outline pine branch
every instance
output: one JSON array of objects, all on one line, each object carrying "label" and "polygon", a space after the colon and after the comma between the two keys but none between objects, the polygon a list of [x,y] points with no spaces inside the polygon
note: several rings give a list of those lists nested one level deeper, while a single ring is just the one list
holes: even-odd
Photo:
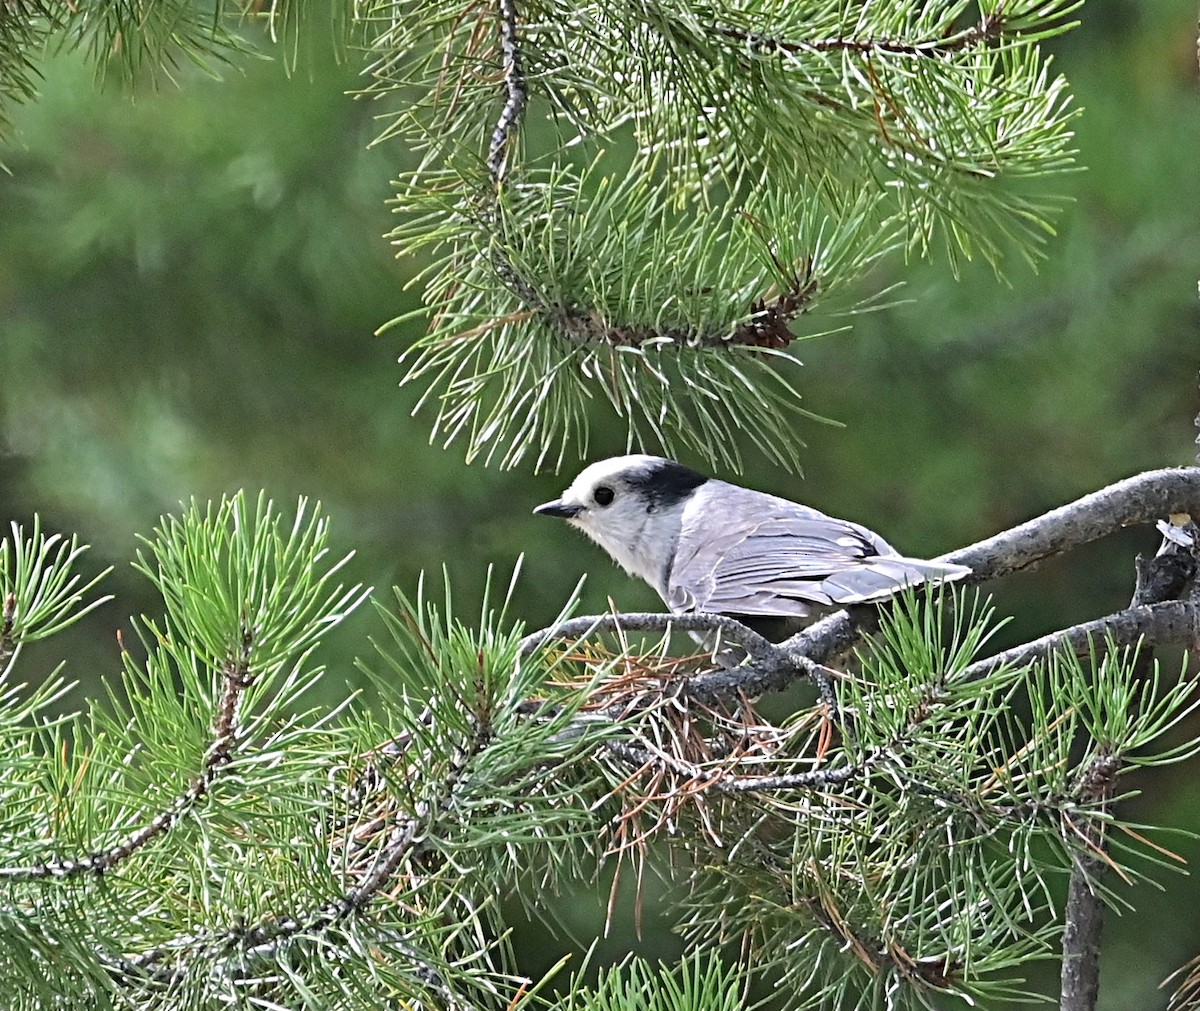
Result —
[{"label": "pine branch", "polygon": [[[705,697],[691,682],[741,671],[694,675],[703,658],[670,658],[665,634],[707,632],[743,647],[751,664],[822,670],[721,615],[617,615],[565,620],[524,639],[486,593],[478,629],[467,628],[423,599],[383,613],[396,648],[379,648],[388,669],[368,676],[379,701],[372,712],[348,707],[338,727],[324,709],[296,716],[288,702],[313,681],[269,687],[358,596],[326,583],[322,519],[284,525],[263,499],[255,509],[239,498],[162,523],[139,566],[163,590],[168,616],[153,641],[177,666],[149,664],[141,682],[127,659],[130,719],[119,708],[89,739],[113,742],[92,757],[95,773],[61,769],[47,798],[57,817],[77,797],[102,799],[66,831],[93,836],[95,817],[125,819],[179,771],[153,735],[174,746],[181,728],[209,776],[237,775],[237,789],[212,790],[136,861],[115,850],[121,871],[97,887],[25,875],[0,919],[5,939],[21,936],[31,893],[38,909],[62,900],[66,916],[32,921],[56,951],[83,950],[79,965],[50,961],[52,983],[72,997],[91,985],[111,988],[114,1003],[295,1002],[333,1006],[341,993],[373,1011],[388,1000],[456,1010],[518,1003],[520,985],[491,964],[504,928],[490,902],[518,879],[527,905],[543,904],[556,881],[593,876],[605,857],[643,862],[652,838],[669,845],[686,914],[680,924],[698,950],[743,936],[756,971],[782,970],[785,990],[827,1004],[886,986],[902,1007],[954,992],[982,1004],[1009,996],[1026,960],[1045,956],[1057,931],[1047,879],[1086,850],[1087,832],[1121,828],[1118,818],[1088,802],[1093,770],[1109,755],[1117,768],[1182,760],[1196,751],[1195,741],[1153,756],[1149,745],[1200,706],[1193,685],[1130,684],[1123,656],[1107,654],[1094,673],[1071,661],[965,676],[989,636],[993,613],[977,604],[951,614],[908,595],[880,616],[881,632],[861,653],[862,675],[833,678],[838,711],[821,703],[778,724],[763,718],[741,691]],[[0,964],[24,994],[40,963],[14,942]],[[46,822],[29,826],[16,815],[14,843],[44,845]],[[1144,570],[1142,586],[1178,591],[1188,577]],[[152,740],[141,779],[127,759],[140,736]],[[208,658],[237,631],[234,658],[218,668]],[[630,648],[632,635],[665,636],[658,651]],[[592,642],[599,633],[619,636],[617,653]],[[250,739],[262,743],[261,757],[234,753]],[[1016,692],[1028,692],[1030,708],[1009,704]]]},{"label": "pine branch", "polygon": [[98,79],[115,78],[125,85],[147,80],[153,83],[175,82],[179,67],[190,63],[215,76],[217,66],[230,64],[236,56],[250,52],[250,43],[230,28],[242,5],[234,0],[218,0],[207,9],[189,0],[166,0],[147,6],[131,0],[116,0],[96,10],[89,5],[66,5],[58,20],[64,46],[84,50],[95,66]]},{"label": "pine branch", "polygon": [[10,523],[10,536],[0,539],[0,587],[5,593],[3,610],[0,614],[0,670],[4,669],[24,643],[46,638],[67,627],[112,598],[103,596],[85,603],[84,598],[112,569],[106,569],[86,582],[71,569],[86,549],[74,537],[68,540],[57,534],[43,536],[39,517],[35,516],[29,536],[17,522]]},{"label": "pine branch", "polygon": [[[1157,721],[1151,701],[1110,698],[1108,681],[1092,690],[1093,677],[1079,665],[1053,673],[1008,671],[984,684],[963,677],[966,661],[984,639],[977,633],[944,644],[926,639],[918,650],[913,634],[939,621],[917,622],[901,635],[894,616],[885,617],[885,633],[902,653],[888,657],[870,648],[862,677],[841,679],[836,765],[818,771],[839,776],[798,775],[773,783],[766,773],[769,750],[752,713],[746,716],[745,754],[723,752],[714,719],[689,700],[676,719],[664,693],[663,704],[631,709],[643,715],[635,747],[624,756],[633,773],[621,787],[624,806],[644,827],[626,832],[627,847],[658,831],[673,840],[710,839],[711,850],[692,845],[694,862],[732,880],[727,904],[751,903],[743,916],[723,912],[720,929],[726,938],[743,922],[754,935],[758,964],[785,964],[823,1007],[844,994],[903,984],[915,1007],[930,990],[963,993],[982,1005],[983,950],[1017,950],[1010,967],[1043,952],[1052,935],[1030,929],[1028,948],[1003,932],[1018,928],[1001,909],[1019,909],[1022,924],[1052,905],[1036,872],[996,880],[998,866],[1012,874],[1012,854],[1047,844],[1076,851],[1078,832],[1095,818],[1081,797],[1082,770],[1067,775],[1073,727],[1087,724],[1071,707],[1090,713],[1102,705],[1134,719],[1121,744],[1137,748],[1142,730]],[[1056,699],[1020,734],[1006,730],[1014,716],[1007,696],[1019,686],[1037,699]],[[741,821],[719,798],[748,795],[784,823]],[[692,905],[696,919],[721,899],[695,874],[686,886],[701,895]],[[987,943],[963,939],[965,925],[998,931]],[[792,738],[777,740],[778,758],[796,761]],[[711,936],[695,930],[688,939],[699,946]],[[993,845],[1001,863],[992,865],[984,856]],[[978,618],[968,618],[959,629],[973,629]],[[810,955],[796,967],[798,948]],[[594,703],[606,712],[606,696]]]},{"label": "pine branch", "polygon": [[167,833],[206,798],[219,775],[233,761],[238,731],[237,713],[241,697],[254,681],[249,662],[253,641],[251,630],[244,628],[240,656],[227,660],[222,671],[223,688],[213,723],[212,743],[206,752],[201,771],[185,791],[124,840],[110,847],[92,852],[82,857],[61,857],[27,866],[0,867],[0,879],[23,881],[51,878],[70,878],[90,874],[98,876],[112,871],[156,838]]},{"label": "pine branch", "polygon": [[[499,873],[484,871],[492,841],[501,835],[517,864],[522,845],[551,843],[557,827],[587,816],[565,806],[577,802],[570,774],[572,765],[595,748],[605,731],[594,724],[567,735],[579,704],[527,708],[520,724],[509,715],[527,695],[532,670],[517,663],[516,637],[495,630],[485,602],[485,629],[469,633],[419,603],[388,623],[400,635],[406,657],[436,672],[428,687],[436,693],[419,712],[412,712],[406,692],[392,676],[377,687],[394,697],[392,711],[405,729],[355,761],[327,743],[307,745],[319,759],[319,781],[336,771],[349,774],[342,790],[323,789],[318,802],[306,805],[305,840],[313,843],[300,852],[293,830],[282,837],[286,861],[312,863],[313,880],[300,890],[269,887],[267,893],[285,896],[284,903],[252,904],[253,916],[237,906],[199,931],[192,925],[139,950],[131,944],[99,957],[114,984],[137,999],[157,992],[260,993],[264,1000],[279,1000],[277,976],[293,977],[299,956],[317,945],[322,957],[304,969],[298,992],[317,994],[328,970],[335,988],[348,987],[367,949],[388,951],[387,970],[372,957],[364,970],[372,980],[387,971],[383,992],[391,1000],[399,993],[412,1007],[470,1010],[484,1005],[466,995],[473,989],[488,993],[488,1007],[510,999],[490,961],[493,944],[482,933],[495,927],[490,902]],[[282,752],[253,765],[288,765]],[[406,683],[426,675],[405,665]],[[463,861],[473,865],[472,883],[463,880]],[[502,799],[510,790],[516,799],[511,806]],[[317,888],[327,897],[312,903]]]},{"label": "pine branch", "polygon": [[590,418],[580,405],[600,393],[628,423],[630,444],[689,447],[737,468],[734,434],[746,430],[780,464],[796,466],[794,441],[778,438],[806,416],[787,371],[802,331],[796,322],[819,307],[834,315],[868,306],[837,301],[881,256],[906,244],[919,254],[943,242],[949,253],[999,261],[1008,238],[1027,257],[1035,254],[1050,207],[1001,184],[1001,179],[1058,173],[1071,165],[1065,82],[1051,78],[1036,43],[1067,28],[1076,0],[1010,0],[964,28],[953,0],[851,12],[834,0],[751,11],[722,3],[634,2],[581,11],[558,0],[497,0],[489,10],[456,3],[419,5],[377,0],[362,7],[364,21],[377,25],[372,91],[402,95],[389,135],[401,133],[423,158],[399,197],[406,217],[391,235],[404,252],[427,254],[432,327],[405,355],[406,383],[422,381],[438,434],[465,441],[467,454],[513,466],[530,453],[541,464],[585,440]]},{"label": "pine branch", "polygon": [[0,10],[0,100],[0,136],[6,136],[10,128],[6,107],[10,103],[27,101],[36,97],[38,72],[33,55],[43,50],[52,34],[60,30],[64,19],[63,5],[45,0],[8,0]]},{"label": "pine branch", "polygon": [[[260,964],[277,960],[288,943],[300,938],[321,937],[347,919],[362,912],[392,885],[399,869],[424,855],[426,838],[439,805],[421,801],[411,814],[392,819],[387,828],[387,840],[366,868],[342,894],[309,911],[298,913],[273,913],[261,923],[196,934],[186,934],[137,955],[127,955],[112,961],[113,969],[139,985],[147,980],[172,985],[184,979],[190,963],[197,959],[212,960],[216,963],[212,971],[221,976],[230,973],[253,975]],[[424,982],[447,998],[449,1008],[460,1006],[429,959],[421,956],[410,946],[394,938],[391,943],[411,958]],[[443,784],[447,798],[452,796],[470,762],[481,750],[482,737],[476,735],[476,754],[464,757],[451,780]],[[359,789],[351,791],[362,801],[368,799]],[[397,760],[401,753],[392,748],[389,757]],[[172,956],[174,960],[170,965],[161,964]]]},{"label": "pine branch", "polygon": [[741,1011],[746,1006],[745,981],[739,968],[724,957],[720,951],[696,951],[687,954],[669,967],[660,963],[653,964],[639,957],[630,958],[615,966],[599,968],[595,983],[587,979],[582,968],[563,990],[564,998],[554,1003],[554,1011],[687,1011],[692,1008],[707,1011]]},{"label": "pine branch", "polygon": [[197,68],[215,78],[220,69],[259,49],[264,38],[256,32],[244,30],[247,23],[266,25],[264,35],[283,50],[283,58],[290,71],[302,64],[300,53],[324,46],[338,53],[362,31],[347,0],[215,0],[209,4],[191,0],[158,0],[150,5],[133,0],[110,0],[103,5],[43,0],[5,0],[0,5],[0,137],[8,133],[7,104],[36,100],[40,58],[59,49],[84,51],[93,65],[99,83],[114,79],[127,86],[142,83],[180,82],[182,68]]}]

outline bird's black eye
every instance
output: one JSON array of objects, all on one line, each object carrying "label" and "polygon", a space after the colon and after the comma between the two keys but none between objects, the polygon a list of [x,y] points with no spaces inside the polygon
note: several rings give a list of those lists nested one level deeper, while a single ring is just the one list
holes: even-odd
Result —
[{"label": "bird's black eye", "polygon": [[594,490],[593,498],[596,504],[603,507],[607,506],[613,502],[615,494],[612,488],[604,485],[601,485]]}]

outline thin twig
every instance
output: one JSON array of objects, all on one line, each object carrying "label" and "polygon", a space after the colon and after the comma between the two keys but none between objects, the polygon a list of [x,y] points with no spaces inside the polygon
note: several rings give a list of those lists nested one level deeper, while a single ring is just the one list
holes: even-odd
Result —
[{"label": "thin twig", "polygon": [[10,591],[4,599],[3,609],[0,613],[0,671],[6,666],[16,650],[16,643],[13,633],[17,603],[15,593]]},{"label": "thin twig", "polygon": [[837,768],[808,770],[803,772],[768,776],[738,774],[727,768],[708,767],[695,764],[650,746],[644,740],[639,744],[614,739],[605,743],[605,750],[639,767],[646,766],[662,767],[679,778],[684,783],[703,783],[705,788],[731,794],[820,789],[824,787],[842,784],[864,775],[865,766],[844,766]]},{"label": "thin twig", "polygon": [[[492,261],[499,279],[550,327],[573,344],[636,348],[648,344],[695,348],[786,348],[795,339],[789,324],[810,309],[822,285],[813,270],[813,257],[805,257],[790,271],[776,260],[776,267],[791,278],[785,290],[773,297],[760,297],[749,306],[749,317],[732,328],[701,330],[686,326],[668,327],[612,322],[590,305],[564,305],[546,300],[534,279],[527,276],[501,250],[493,250]],[[791,42],[730,26],[710,26],[707,31],[758,53],[783,53],[796,57],[819,52],[853,52],[869,57],[873,54],[927,58],[948,55],[1002,38],[1010,33],[1008,21],[1002,13],[992,11],[974,25],[940,37],[911,42],[894,39],[823,38]],[[501,186],[507,173],[507,155],[529,100],[522,58],[519,13],[514,0],[498,0],[505,102],[491,136],[487,164],[494,185]]]},{"label": "thin twig", "polygon": [[487,160],[488,168],[493,182],[497,187],[503,183],[507,172],[507,155],[522,118],[528,97],[523,68],[519,27],[519,14],[514,0],[499,0],[501,51],[504,65],[503,70],[506,98],[491,137]]},{"label": "thin twig", "polygon": [[896,39],[835,37],[797,41],[787,41],[733,27],[721,26],[715,29],[717,34],[742,43],[750,50],[766,53],[780,52],[795,56],[816,52],[853,52],[868,56],[873,54],[924,57],[948,55],[1001,38],[1007,33],[1007,21],[1002,14],[994,12],[986,15],[976,24],[950,35],[918,42],[907,42]]}]

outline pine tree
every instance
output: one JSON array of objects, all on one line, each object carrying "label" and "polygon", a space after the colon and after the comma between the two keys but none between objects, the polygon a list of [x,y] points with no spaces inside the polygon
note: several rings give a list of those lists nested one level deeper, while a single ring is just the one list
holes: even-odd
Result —
[{"label": "pine tree", "polygon": [[[328,708],[306,697],[339,673],[320,667],[321,642],[372,593],[339,584],[324,517],[302,500],[291,515],[243,493],[162,519],[136,560],[163,603],[118,650],[120,676],[78,716],[53,716],[65,682],[20,686],[24,647],[58,632],[99,603],[78,543],[14,527],[0,550],[0,664],[4,668],[0,990],[11,1007],[734,1008],[751,982],[774,982],[780,1007],[916,1007],[1021,997],[1028,963],[1064,954],[1063,1007],[1095,1006],[1094,944],[1112,876],[1139,881],[1173,865],[1172,854],[1120,816],[1125,774],[1193,758],[1200,742],[1178,730],[1200,704],[1193,681],[1160,673],[1152,649],[1193,637],[1200,475],[1183,470],[1148,473],[950,555],[982,583],[1129,524],[1162,518],[1163,550],[1142,564],[1130,608],[989,657],[986,646],[999,621],[985,597],[910,594],[880,612],[839,612],[779,645],[715,615],[562,615],[549,629],[527,630],[493,579],[476,617],[464,622],[449,589],[375,602],[389,636],[360,655],[371,692]],[[587,444],[589,399],[602,398],[627,421],[630,443],[691,450],[735,467],[739,431],[784,464],[798,461],[794,344],[817,309],[835,320],[888,296],[856,287],[889,252],[983,258],[1038,257],[1054,200],[1043,179],[1071,167],[1068,94],[1038,44],[1068,26],[1075,2],[662,4],[364,3],[332,9],[331,23],[370,52],[368,97],[422,158],[400,187],[396,244],[425,258],[430,331],[409,356],[409,382],[426,384],[438,433],[502,464],[554,461]],[[256,43],[248,15],[259,15],[297,61],[323,6],[8,5],[0,27],[0,91],[28,98],[35,49],[49,40],[89,48],[103,74],[168,73],[183,57],[219,62]],[[612,869],[663,875],[692,958],[670,969],[631,960],[589,984],[576,966],[559,981],[520,978],[508,951],[501,895],[544,915],[561,888]],[[750,655],[734,669],[695,653],[686,631],[719,630]],[[768,719],[753,700],[799,682],[815,685],[810,701],[783,719]]]}]

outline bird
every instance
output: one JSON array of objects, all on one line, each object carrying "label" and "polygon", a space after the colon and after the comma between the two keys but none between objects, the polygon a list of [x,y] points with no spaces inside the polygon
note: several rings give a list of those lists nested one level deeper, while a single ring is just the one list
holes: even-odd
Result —
[{"label": "bird", "polygon": [[635,454],[602,459],[584,468],[558,499],[536,506],[533,514],[559,518],[586,534],[630,574],[650,584],[673,614],[709,612],[734,618],[776,643],[836,608],[884,601],[907,587],[951,581],[967,576],[971,570],[963,565],[904,557],[879,535],[865,527],[784,498],[723,481],[664,457]]}]

